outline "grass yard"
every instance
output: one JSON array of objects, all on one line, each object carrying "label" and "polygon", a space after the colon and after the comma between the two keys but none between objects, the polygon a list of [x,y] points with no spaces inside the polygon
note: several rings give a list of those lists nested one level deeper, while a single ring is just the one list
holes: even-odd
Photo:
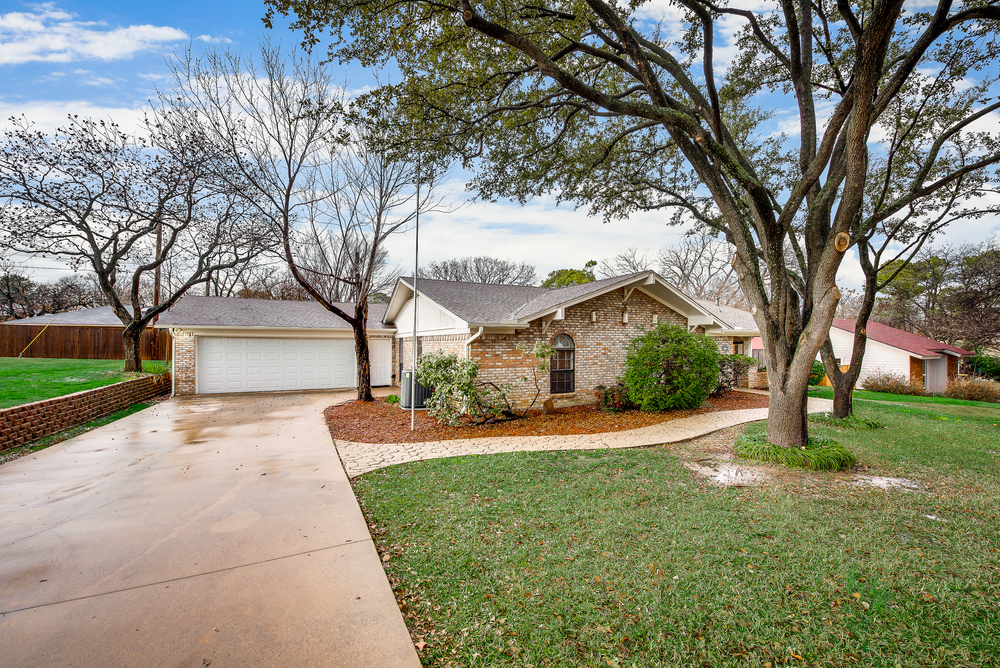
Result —
[{"label": "grass yard", "polygon": [[[995,409],[998,404],[987,402],[969,401],[947,397],[931,396],[933,397],[894,394],[855,390],[853,394],[855,401],[859,399],[878,401],[884,401],[914,403],[931,403],[937,405],[968,405],[981,406]],[[808,395],[832,400],[834,396],[832,387],[815,386],[810,388]]]},{"label": "grass yard", "polygon": [[[0,408],[5,408],[108,385],[129,378],[123,371],[124,362],[120,360],[96,360],[17,358],[0,358]],[[166,362],[146,361],[143,369],[148,372],[164,371],[166,367]]]},{"label": "grass yard", "polygon": [[[857,456],[861,466],[853,472],[820,473],[773,468],[763,485],[717,487],[687,467],[733,442],[715,435],[688,444],[632,450],[516,454],[423,461],[370,473],[353,481],[425,665],[436,666],[951,666],[1000,666],[1000,407],[922,401],[874,402],[855,401],[859,414],[888,425],[877,431],[853,431],[812,423],[813,434],[837,439]],[[856,484],[861,475],[902,476],[919,485],[918,490],[880,489]]]}]

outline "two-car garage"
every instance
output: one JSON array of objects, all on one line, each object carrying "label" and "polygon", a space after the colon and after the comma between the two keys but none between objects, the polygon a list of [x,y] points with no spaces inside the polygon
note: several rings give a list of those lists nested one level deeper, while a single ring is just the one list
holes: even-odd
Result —
[{"label": "two-car garage", "polygon": [[[252,299],[237,299],[187,296],[162,317],[158,327],[169,327],[173,336],[175,394],[198,394],[343,389],[357,387],[357,369],[353,333],[346,323],[315,303]],[[384,307],[369,316],[369,347],[372,387],[392,384],[392,331],[371,316],[380,317]]]},{"label": "two-car garage", "polygon": [[[354,339],[332,338],[268,338],[203,336],[196,339],[196,394],[242,392],[348,388],[357,386]],[[390,385],[391,379],[391,339],[369,339],[372,386]]]}]

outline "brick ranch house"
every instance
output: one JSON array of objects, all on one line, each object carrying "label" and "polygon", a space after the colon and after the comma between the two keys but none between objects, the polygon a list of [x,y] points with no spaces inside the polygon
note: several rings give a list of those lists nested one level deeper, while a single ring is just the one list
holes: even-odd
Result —
[{"label": "brick ranch house", "polygon": [[[514,346],[522,342],[529,351],[537,339],[551,342],[559,349],[554,371],[543,376],[541,401],[551,397],[559,406],[591,402],[595,385],[614,383],[622,372],[628,341],[660,323],[675,323],[712,337],[724,353],[749,351],[751,337],[759,334],[749,313],[702,300],[693,300],[652,271],[645,272],[557,289],[419,280],[418,351],[444,350],[478,360],[482,379],[499,383],[516,382],[530,372],[530,360]],[[158,320],[156,327],[171,332],[174,395],[353,388],[357,385],[353,335],[348,325],[315,302],[185,296]],[[412,346],[413,298],[412,279],[398,279],[388,305],[371,304],[368,327],[373,386],[396,385],[410,363]],[[534,387],[520,383],[513,398],[523,401],[534,396]],[[354,307],[341,305],[348,313]]]},{"label": "brick ranch house", "polygon": [[[541,287],[480,284],[418,278],[417,354],[439,349],[478,361],[481,381],[515,385],[511,397],[522,406],[535,396],[534,384],[520,379],[531,376],[532,348],[537,340],[547,341],[557,349],[551,372],[541,377],[539,402],[551,398],[556,405],[575,405],[594,401],[593,389],[600,384],[613,384],[622,373],[628,343],[642,332],[667,322],[713,337],[721,352],[749,354],[750,340],[759,333],[750,313],[686,296],[653,271],[644,272],[555,289]],[[412,364],[414,297],[412,278],[399,278],[393,290],[382,323],[396,330],[392,360],[399,379]],[[528,353],[516,349],[520,343]]]}]

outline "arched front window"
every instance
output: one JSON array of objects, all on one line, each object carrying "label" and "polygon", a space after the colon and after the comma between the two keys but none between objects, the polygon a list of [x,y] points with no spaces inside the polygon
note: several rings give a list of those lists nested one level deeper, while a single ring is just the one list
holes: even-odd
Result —
[{"label": "arched front window", "polygon": [[575,392],[575,346],[572,338],[565,334],[559,334],[553,341],[552,345],[555,350],[555,354],[552,359],[550,375],[550,394]]}]

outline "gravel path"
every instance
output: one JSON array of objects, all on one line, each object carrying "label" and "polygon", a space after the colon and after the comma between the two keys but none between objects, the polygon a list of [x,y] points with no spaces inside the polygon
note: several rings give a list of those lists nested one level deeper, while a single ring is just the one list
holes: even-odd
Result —
[{"label": "gravel path", "polygon": [[[583,450],[639,447],[680,442],[725,428],[766,419],[768,409],[764,408],[702,414],[632,430],[599,434],[462,439],[416,443],[373,444],[336,440],[335,444],[348,476],[354,477],[377,469],[408,462],[447,457],[525,451]],[[808,411],[812,413],[832,410],[833,400],[809,398]]]}]

